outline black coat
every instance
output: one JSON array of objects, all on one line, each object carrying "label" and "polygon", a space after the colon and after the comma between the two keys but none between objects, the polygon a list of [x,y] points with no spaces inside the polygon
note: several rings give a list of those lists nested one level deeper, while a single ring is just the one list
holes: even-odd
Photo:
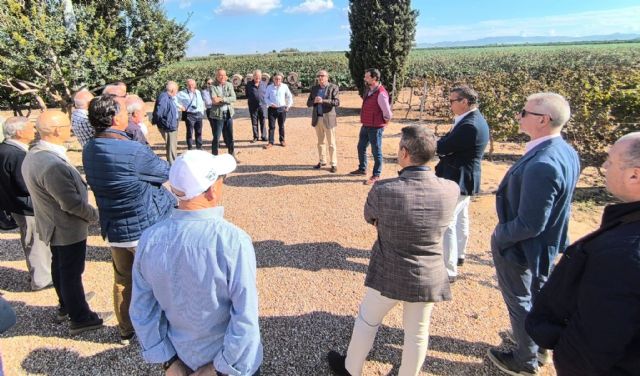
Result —
[{"label": "black coat", "polygon": [[0,144],[0,208],[8,212],[26,215],[33,216],[33,209],[30,196],[23,178],[21,171],[22,164],[26,154],[26,151],[14,145],[4,142]]},{"label": "black coat", "polygon": [[437,176],[453,181],[458,184],[462,195],[473,195],[478,193],[480,189],[481,171],[481,162],[486,146],[489,141],[489,126],[478,109],[468,114],[448,133],[437,141],[437,150],[440,160],[435,170]]},{"label": "black coat", "polygon": [[554,349],[554,359],[559,376],[570,375],[640,375],[640,201],[608,206],[604,212],[601,228],[570,246],[538,296],[526,321],[526,329],[534,341],[543,347]]}]

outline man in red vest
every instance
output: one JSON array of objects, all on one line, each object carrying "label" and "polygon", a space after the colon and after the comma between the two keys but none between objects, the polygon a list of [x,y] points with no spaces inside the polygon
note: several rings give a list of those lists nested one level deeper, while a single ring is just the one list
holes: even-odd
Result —
[{"label": "man in red vest", "polygon": [[360,115],[362,125],[359,136],[358,151],[359,164],[358,169],[349,173],[352,175],[366,175],[367,161],[366,154],[366,149],[369,143],[371,144],[371,149],[374,159],[374,165],[372,175],[364,184],[371,185],[378,181],[380,177],[382,166],[382,135],[385,127],[388,123],[392,116],[391,107],[389,101],[389,96],[386,90],[380,83],[380,71],[374,68],[370,68],[365,71],[364,80],[368,87],[367,91],[363,96],[363,102]]}]

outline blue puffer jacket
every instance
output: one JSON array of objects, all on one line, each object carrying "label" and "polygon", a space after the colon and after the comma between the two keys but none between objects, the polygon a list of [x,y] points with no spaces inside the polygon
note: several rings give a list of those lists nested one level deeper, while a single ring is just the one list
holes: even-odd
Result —
[{"label": "blue puffer jacket", "polygon": [[107,138],[96,137],[88,142],[83,149],[83,164],[88,182],[95,196],[99,212],[102,237],[112,242],[128,242],[138,240],[144,230],[165,217],[176,204],[175,199],[161,184],[168,180],[170,166],[167,162],[157,157],[149,147],[138,142],[130,140],[125,132],[109,129],[103,133]]}]

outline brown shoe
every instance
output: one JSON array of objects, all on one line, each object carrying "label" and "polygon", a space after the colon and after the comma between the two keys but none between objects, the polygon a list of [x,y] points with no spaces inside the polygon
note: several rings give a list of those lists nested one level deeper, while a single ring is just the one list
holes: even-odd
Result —
[{"label": "brown shoe", "polygon": [[331,166],[330,171],[332,173],[336,173],[337,171],[337,166]]},{"label": "brown shoe", "polygon": [[366,175],[366,172],[363,170],[358,169],[350,172],[348,173],[351,175]]},{"label": "brown shoe", "polygon": [[286,146],[286,142],[285,141],[281,141],[280,144],[283,148],[284,147]]},{"label": "brown shoe", "polygon": [[380,180],[380,177],[374,175],[369,178],[369,179],[364,182],[365,185],[372,185],[376,183],[376,182]]},{"label": "brown shoe", "polygon": [[265,149],[269,149],[273,147],[273,144],[269,143],[264,146],[262,147]]}]

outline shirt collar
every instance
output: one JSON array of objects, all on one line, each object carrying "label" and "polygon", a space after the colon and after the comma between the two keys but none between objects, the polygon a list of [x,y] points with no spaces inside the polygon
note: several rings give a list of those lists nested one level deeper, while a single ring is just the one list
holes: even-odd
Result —
[{"label": "shirt collar", "polygon": [[74,109],[73,114],[79,114],[87,116],[88,114],[88,110],[86,109]]},{"label": "shirt collar", "polygon": [[224,214],[224,207],[220,206],[216,206],[216,207],[204,209],[194,210],[188,210],[174,209],[171,214],[171,219],[184,220],[198,220],[218,218],[223,218]]},{"label": "shirt collar", "polygon": [[534,140],[532,140],[526,143],[525,150],[525,154],[527,153],[545,141],[558,137],[560,137],[559,133],[555,134],[541,137]]},{"label": "shirt collar", "polygon": [[28,151],[28,145],[16,140],[12,139],[9,139],[5,140],[5,143],[10,144],[24,150],[24,151]]},{"label": "shirt collar", "polygon": [[54,153],[64,159],[67,160],[67,158],[66,154],[67,148],[61,145],[57,145],[40,139],[39,144],[42,148],[50,151]]},{"label": "shirt collar", "polygon": [[478,109],[476,108],[472,108],[472,109],[460,115],[454,117],[454,123],[453,127],[454,127],[465,117],[472,112]]},{"label": "shirt collar", "polygon": [[408,166],[402,169],[403,170],[398,171],[398,175],[401,176],[404,172],[417,171],[422,171],[424,172],[429,171],[432,169],[428,166]]}]

